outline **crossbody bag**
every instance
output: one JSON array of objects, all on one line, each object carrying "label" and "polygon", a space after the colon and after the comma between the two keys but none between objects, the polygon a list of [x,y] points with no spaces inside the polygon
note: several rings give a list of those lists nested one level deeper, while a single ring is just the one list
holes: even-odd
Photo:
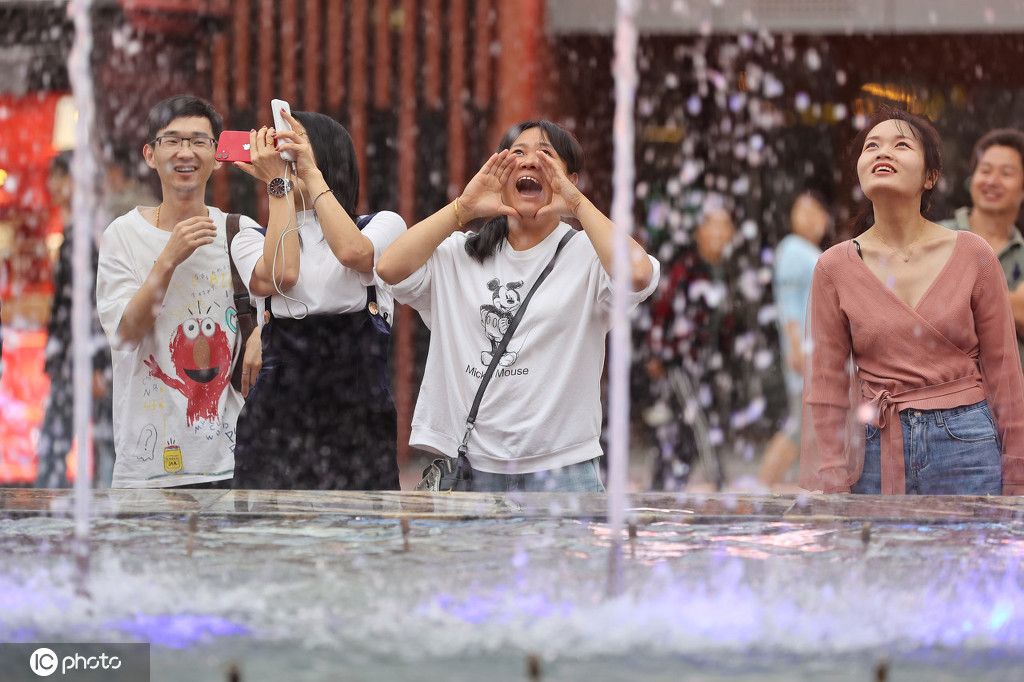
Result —
[{"label": "crossbody bag", "polygon": [[423,471],[423,478],[414,488],[418,491],[432,491],[445,492],[470,490],[473,472],[467,456],[468,441],[475,426],[476,417],[484,392],[500,361],[531,299],[538,288],[550,273],[561,251],[572,237],[578,232],[571,228],[560,240],[552,256],[523,300],[496,348],[479,385],[466,421],[466,430],[457,451],[457,457],[441,456],[433,460]]}]

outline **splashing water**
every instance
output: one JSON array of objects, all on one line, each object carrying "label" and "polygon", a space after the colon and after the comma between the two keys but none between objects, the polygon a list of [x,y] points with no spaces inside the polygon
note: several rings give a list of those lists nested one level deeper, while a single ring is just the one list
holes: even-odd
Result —
[{"label": "splashing water", "polygon": [[[608,525],[570,518],[410,520],[411,551],[405,552],[398,519],[319,515],[254,517],[218,513],[201,516],[191,559],[182,530],[189,519],[165,515],[95,519],[93,565],[86,598],[72,588],[73,560],[60,550],[73,522],[44,517],[0,521],[0,536],[9,567],[0,578],[0,637],[7,641],[152,641],[158,650],[195,649],[216,661],[237,653],[253,671],[273,652],[300,667],[310,651],[338,666],[428,666],[530,653],[552,664],[602,661],[612,672],[644,667],[645,661],[697,661],[708,672],[785,674],[826,656],[838,663],[881,656],[934,673],[951,659],[1024,664],[1024,578],[1018,570],[1024,539],[1022,528],[992,523],[877,523],[865,548],[860,523],[753,521],[741,515],[709,525],[654,519],[638,527],[635,556],[624,559],[622,593],[604,599],[606,557],[615,536]],[[165,656],[158,668],[173,671],[184,663]]]},{"label": "splashing water", "polygon": [[628,306],[631,266],[629,260],[629,236],[633,223],[633,198],[635,189],[634,156],[634,108],[637,78],[636,61],[637,34],[635,24],[636,8],[634,0],[618,0],[615,40],[615,64],[614,169],[612,211],[614,255],[612,272],[614,284],[609,366],[609,412],[608,491],[612,538],[607,593],[612,597],[621,593],[621,536],[623,527],[629,443],[629,366],[631,359]]}]

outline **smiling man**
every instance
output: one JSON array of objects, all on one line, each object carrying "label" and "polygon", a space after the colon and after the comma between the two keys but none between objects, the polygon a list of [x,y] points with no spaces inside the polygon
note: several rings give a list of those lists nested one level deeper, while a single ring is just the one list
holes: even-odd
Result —
[{"label": "smiling man", "polygon": [[1010,292],[1010,300],[1017,333],[1019,352],[1024,359],[1024,281],[1024,239],[1016,225],[1024,196],[1024,133],[1014,129],[997,129],[989,132],[979,139],[972,152],[970,190],[973,208],[963,207],[957,210],[954,218],[939,223],[950,228],[970,231],[984,238],[996,253],[1004,271]]},{"label": "smiling man", "polygon": [[[113,487],[223,486],[233,476],[235,424],[243,400],[229,382],[234,361],[241,361],[226,235],[226,213],[205,204],[206,186],[213,171],[222,165],[215,159],[216,139],[223,127],[222,118],[207,101],[181,94],[160,102],[149,113],[143,157],[160,178],[162,200],[156,207],[138,207],[113,221],[102,236],[97,277],[97,303],[100,319],[112,346],[115,449]],[[242,217],[242,226],[258,227],[251,219]]]}]

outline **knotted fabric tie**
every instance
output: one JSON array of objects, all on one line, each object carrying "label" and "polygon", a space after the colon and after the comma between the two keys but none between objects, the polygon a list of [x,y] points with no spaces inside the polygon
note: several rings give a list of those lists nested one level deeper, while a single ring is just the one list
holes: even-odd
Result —
[{"label": "knotted fabric tie", "polygon": [[[867,395],[869,389],[864,385],[864,392],[875,412],[871,424],[880,430],[881,460],[881,494],[906,494],[906,473],[902,427],[898,413],[901,407],[913,403],[922,403],[980,386],[979,379],[973,376],[969,376],[940,384],[911,389],[894,395],[884,388],[873,395]],[[922,409],[931,409],[922,404]]]}]

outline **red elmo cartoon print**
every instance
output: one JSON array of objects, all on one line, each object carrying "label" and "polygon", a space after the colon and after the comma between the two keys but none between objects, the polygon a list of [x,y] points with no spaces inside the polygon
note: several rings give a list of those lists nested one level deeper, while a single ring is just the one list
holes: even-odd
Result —
[{"label": "red elmo cartoon print", "polygon": [[161,370],[152,354],[145,362],[150,369],[150,375],[160,380],[168,386],[179,391],[187,400],[187,424],[190,426],[200,419],[217,419],[219,400],[230,379],[231,347],[225,331],[210,318],[189,318],[179,326],[169,346],[177,380]]}]

